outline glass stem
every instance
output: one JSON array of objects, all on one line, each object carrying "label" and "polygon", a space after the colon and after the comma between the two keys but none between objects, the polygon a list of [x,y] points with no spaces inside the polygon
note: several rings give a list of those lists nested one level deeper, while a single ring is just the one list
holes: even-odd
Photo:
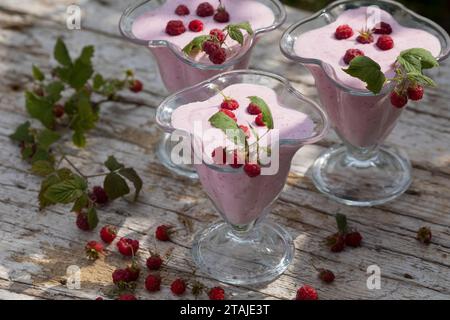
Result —
[{"label": "glass stem", "polygon": [[359,163],[362,167],[366,166],[370,166],[373,161],[377,159],[379,152],[379,147],[378,145],[370,147],[365,148],[357,147],[352,146],[347,144],[347,161],[351,162],[355,164]]}]

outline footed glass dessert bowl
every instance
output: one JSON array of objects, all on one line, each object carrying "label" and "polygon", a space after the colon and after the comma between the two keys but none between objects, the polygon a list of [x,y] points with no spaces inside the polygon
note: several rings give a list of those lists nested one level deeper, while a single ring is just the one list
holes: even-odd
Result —
[{"label": "footed glass dessert bowl", "polygon": [[[280,226],[264,220],[285,185],[294,154],[304,145],[315,143],[324,137],[328,128],[327,116],[317,104],[306,98],[292,87],[287,80],[274,74],[259,71],[239,70],[221,74],[197,85],[174,94],[161,103],[157,111],[157,123],[166,133],[185,138],[193,153],[187,161],[193,161],[203,188],[224,221],[216,223],[197,234],[192,245],[193,259],[200,270],[221,281],[234,284],[253,284],[269,282],[284,272],[293,259],[294,247],[291,235]],[[236,134],[245,147],[240,150],[229,130]],[[250,159],[251,149],[257,150],[256,159]],[[174,149],[172,156],[179,154],[179,149]],[[263,157],[261,150],[267,151]],[[225,101],[228,105],[222,108]]]},{"label": "footed glass dessert bowl", "polygon": [[[321,103],[326,111],[333,128],[344,143],[327,150],[316,160],[312,169],[313,180],[316,187],[334,200],[348,205],[363,206],[370,206],[384,203],[397,197],[407,190],[411,182],[411,168],[409,160],[404,154],[393,148],[382,145],[395,126],[407,101],[392,100],[393,91],[398,89],[393,82],[387,82],[377,94],[367,90],[364,82],[344,72],[354,58],[360,55],[369,57],[378,63],[387,79],[395,77],[397,57],[406,50],[417,47],[426,49],[440,62],[449,56],[450,40],[448,34],[434,22],[418,15],[396,2],[384,0],[360,1],[336,1],[318,13],[291,26],[284,34],[281,41],[281,50],[286,57],[305,66],[313,74]],[[318,37],[323,41],[317,42]]]},{"label": "footed glass dessert bowl", "polygon": [[[199,13],[199,5],[206,1],[200,0],[181,1],[175,0],[149,0],[125,10],[120,20],[119,28],[122,35],[128,40],[136,44],[148,47],[157,63],[162,81],[170,93],[189,87],[223,72],[240,69],[244,69],[248,67],[253,47],[257,41],[264,33],[274,30],[283,24],[286,18],[286,13],[283,5],[277,0],[224,0],[220,2],[216,0],[209,1],[213,6],[216,13],[222,4],[229,14],[229,22],[217,22],[215,16],[204,13]],[[248,21],[253,31],[252,35],[241,29],[244,36],[242,45],[237,45],[228,34],[223,42],[223,46],[226,50],[226,60],[219,64],[212,63],[207,54],[186,54],[183,50],[194,38],[207,35],[214,29],[223,29],[232,24],[239,24]],[[195,179],[199,177],[191,165],[179,165],[172,163],[169,154],[173,146],[168,136],[164,134],[157,150],[157,154],[161,162],[170,170],[180,175]],[[181,26],[177,25],[168,32],[166,26],[170,20],[178,21]],[[193,48],[193,53],[199,52],[199,48]],[[191,25],[192,20],[198,20],[197,24]],[[184,6],[184,10],[178,11],[180,5]]]}]

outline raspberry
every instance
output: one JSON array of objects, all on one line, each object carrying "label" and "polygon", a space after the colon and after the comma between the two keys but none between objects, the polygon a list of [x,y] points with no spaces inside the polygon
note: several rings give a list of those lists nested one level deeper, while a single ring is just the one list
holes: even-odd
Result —
[{"label": "raspberry", "polygon": [[343,25],[338,26],[335,32],[335,38],[339,40],[350,38],[354,33],[352,29],[349,25],[345,24]]},{"label": "raspberry", "polygon": [[230,21],[230,16],[229,14],[223,6],[220,6],[218,9],[217,13],[214,16],[214,20],[217,22],[222,23],[226,23]]},{"label": "raspberry", "polygon": [[158,255],[151,255],[146,261],[147,268],[150,270],[159,270],[161,267],[163,262],[161,257]]},{"label": "raspberry", "polygon": [[430,243],[432,238],[432,234],[430,228],[426,227],[422,227],[418,230],[417,235],[417,240],[425,244],[429,244]]},{"label": "raspberry", "polygon": [[356,38],[357,42],[358,42],[362,44],[368,44],[373,42],[374,40],[374,38],[371,31],[367,30],[362,30],[361,32],[360,30],[360,35]]},{"label": "raspberry", "polygon": [[389,23],[381,22],[375,26],[372,30],[375,34],[391,34],[392,32],[392,28]]},{"label": "raspberry", "polygon": [[257,115],[261,113],[261,109],[255,104],[254,103],[250,103],[247,108],[247,112],[252,115]]},{"label": "raspberry", "polygon": [[161,225],[156,228],[155,235],[156,239],[160,240],[161,241],[170,241],[170,232],[169,232],[172,227],[164,225]]},{"label": "raspberry", "polygon": [[424,89],[423,87],[419,85],[414,85],[416,86],[410,86],[407,90],[407,94],[410,100],[417,101],[422,99],[424,94]]},{"label": "raspberry", "polygon": [[203,47],[202,48],[205,53],[209,55],[210,55],[214,52],[215,52],[220,49],[220,48],[219,44],[213,41],[209,40],[203,43]]},{"label": "raspberry", "polygon": [[205,17],[212,16],[214,13],[214,8],[211,4],[207,2],[202,2],[204,3],[199,4],[198,8],[197,6],[196,14],[201,17]]},{"label": "raspberry", "polygon": [[173,294],[178,296],[183,295],[186,289],[186,284],[184,280],[179,278],[175,280],[174,280],[171,285],[171,290]]},{"label": "raspberry", "polygon": [[394,46],[394,42],[392,38],[390,36],[386,35],[381,35],[378,39],[376,45],[382,50],[389,50],[393,48]]},{"label": "raspberry", "polygon": [[261,169],[259,165],[257,164],[245,164],[244,166],[244,170],[247,175],[248,176],[252,178],[255,177],[259,176],[261,173]]},{"label": "raspberry", "polygon": [[345,247],[345,238],[342,234],[338,233],[337,233],[327,237],[326,242],[332,252],[336,252],[335,253],[343,251]]},{"label": "raspberry", "polygon": [[60,118],[63,117],[65,111],[64,106],[60,104],[56,104],[53,108],[53,114],[56,118]]},{"label": "raspberry", "polygon": [[395,107],[400,108],[404,107],[407,103],[408,101],[408,97],[404,94],[400,94],[396,91],[393,91],[391,94],[390,98],[391,104]]},{"label": "raspberry", "polygon": [[119,300],[123,300],[127,301],[138,300],[133,294],[122,294],[116,299]]},{"label": "raspberry", "polygon": [[100,230],[100,237],[104,242],[109,244],[109,243],[113,242],[116,237],[117,233],[117,228],[113,226],[107,225]]},{"label": "raspberry", "polygon": [[143,90],[143,83],[139,80],[136,79],[132,81],[129,86],[129,90],[135,93],[138,93]]},{"label": "raspberry", "polygon": [[220,109],[220,113],[221,112],[225,114],[235,121],[237,121],[237,119],[234,113],[231,111],[227,109]]},{"label": "raspberry", "polygon": [[118,287],[122,289],[127,287],[127,283],[129,282],[129,274],[127,270],[123,269],[116,269],[112,274],[112,279],[114,284],[118,286]]},{"label": "raspberry", "polygon": [[352,231],[354,232],[349,232],[345,237],[345,243],[347,246],[354,247],[354,248],[357,247],[361,246],[362,237],[360,233],[356,231]]},{"label": "raspberry", "polygon": [[88,216],[87,218],[87,213],[83,211],[77,213],[76,226],[77,224],[78,228],[84,231],[89,231],[95,228],[89,225]]},{"label": "raspberry", "polygon": [[105,300],[101,297],[97,297],[95,300],[102,301],[100,300]]},{"label": "raspberry", "polygon": [[132,282],[137,281],[138,277],[139,279],[140,271],[141,271],[139,266],[134,262],[124,270],[127,272],[127,276],[126,278],[127,282]]},{"label": "raspberry", "polygon": [[139,241],[127,238],[121,238],[117,244],[117,247],[120,253],[125,256],[135,256],[139,248]]},{"label": "raspberry", "polygon": [[146,279],[145,284],[146,289],[150,292],[155,292],[160,290],[161,279],[159,276],[155,275],[148,275]]},{"label": "raspberry", "polygon": [[95,260],[99,258],[100,254],[103,254],[104,250],[104,248],[102,244],[96,241],[90,241],[85,245],[86,254],[90,259]]},{"label": "raspberry", "polygon": [[188,26],[190,31],[195,32],[201,32],[203,29],[204,25],[202,21],[198,20],[192,20],[189,24]]},{"label": "raspberry", "polygon": [[318,274],[319,279],[320,279],[326,283],[330,283],[334,281],[335,277],[334,273],[331,271],[326,269],[322,269],[320,270],[319,271],[319,276]]},{"label": "raspberry", "polygon": [[345,54],[344,58],[343,59],[346,64],[350,64],[350,63],[355,57],[360,56],[364,56],[364,52],[358,49],[348,49]]},{"label": "raspberry", "polygon": [[106,204],[108,201],[108,196],[103,188],[99,186],[95,186],[92,191],[89,195],[90,199],[94,202],[100,204]]},{"label": "raspberry", "polygon": [[172,36],[176,36],[182,34],[186,31],[186,29],[182,21],[180,20],[172,20],[168,22],[166,28],[166,33]]},{"label": "raspberry", "polygon": [[246,136],[246,138],[250,138],[250,131],[248,127],[244,125],[239,125],[239,128],[243,131]]},{"label": "raspberry", "polygon": [[226,51],[224,48],[220,48],[210,53],[209,56],[210,61],[214,64],[222,64],[226,61],[227,53],[226,55]]},{"label": "raspberry", "polygon": [[234,110],[238,108],[239,108],[239,104],[236,100],[232,99],[225,99],[222,103],[220,107],[223,109]]},{"label": "raspberry", "polygon": [[185,16],[190,14],[190,11],[188,7],[184,5],[180,5],[176,8],[175,13],[176,14],[180,16]]},{"label": "raspberry", "polygon": [[223,288],[219,287],[215,287],[211,289],[210,290],[208,294],[210,300],[224,300],[225,298],[225,292]]},{"label": "raspberry", "polygon": [[225,35],[223,31],[219,29],[213,29],[210,31],[210,35],[214,37],[215,39],[221,43],[225,41]]},{"label": "raspberry", "polygon": [[256,125],[261,126],[265,126],[265,124],[263,120],[263,115],[261,112],[260,115],[259,113],[255,119],[255,121]]},{"label": "raspberry", "polygon": [[296,300],[318,300],[318,295],[315,289],[310,286],[306,285],[305,285],[298,289],[296,297]]}]

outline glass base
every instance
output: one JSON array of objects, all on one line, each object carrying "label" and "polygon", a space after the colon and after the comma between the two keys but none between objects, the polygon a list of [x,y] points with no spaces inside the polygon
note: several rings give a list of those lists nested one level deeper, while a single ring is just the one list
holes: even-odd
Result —
[{"label": "glass base", "polygon": [[372,206],[382,204],[396,198],[406,191],[411,183],[411,166],[407,157],[389,147],[382,147],[376,155],[370,159],[361,161],[348,154],[346,146],[338,146],[326,150],[315,162],[312,169],[312,176],[315,186],[322,192],[334,200],[347,205],[358,206]]},{"label": "glass base", "polygon": [[171,159],[172,143],[170,139],[170,134],[165,133],[162,137],[157,148],[156,152],[157,156],[162,164],[168,169],[178,175],[192,179],[198,179],[198,175],[193,165],[175,164]]},{"label": "glass base", "polygon": [[234,233],[230,225],[224,222],[219,222],[198,233],[194,241],[192,249],[193,258],[198,268],[203,272],[220,281],[231,284],[242,285],[259,284],[271,282],[285,271],[294,258],[294,245],[290,234],[278,225],[264,222],[258,223],[247,235],[240,237]]}]

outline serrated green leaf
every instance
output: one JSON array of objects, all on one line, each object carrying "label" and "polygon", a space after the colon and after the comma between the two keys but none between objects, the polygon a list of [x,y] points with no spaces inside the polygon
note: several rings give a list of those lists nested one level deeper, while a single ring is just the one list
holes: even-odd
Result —
[{"label": "serrated green leaf", "polygon": [[54,81],[50,83],[45,87],[46,97],[46,98],[52,105],[61,99],[61,94],[64,89],[64,84],[60,81]]},{"label": "serrated green leaf", "polygon": [[[421,48],[413,48],[411,49],[405,50],[400,53],[400,57],[403,58],[399,62],[401,65],[401,61],[405,60],[408,61],[414,61],[413,65],[417,65],[416,64],[417,59],[420,62],[421,68],[415,71],[421,72],[423,68],[424,69],[428,69],[439,66],[437,59],[433,56],[431,52],[425,49]],[[414,70],[410,70],[408,71],[412,71]]]},{"label": "serrated green leaf", "polygon": [[96,207],[92,207],[88,209],[87,215],[88,223],[89,227],[91,230],[97,227],[99,221],[96,209],[94,208]]},{"label": "serrated green leaf", "polygon": [[254,32],[252,28],[250,23],[248,22],[244,22],[240,23],[231,25],[239,29],[245,30],[249,35],[252,35]]},{"label": "serrated green leaf", "polygon": [[118,171],[118,173],[123,177],[132,182],[135,188],[135,192],[134,201],[137,201],[138,198],[143,185],[143,181],[137,173],[133,168],[125,168]]},{"label": "serrated green leaf", "polygon": [[222,130],[232,142],[238,145],[245,145],[246,140],[246,136],[243,130],[238,126],[236,122],[224,113],[219,111],[210,117],[209,121],[213,127],[217,128]]},{"label": "serrated green leaf", "polygon": [[77,90],[82,88],[92,76],[94,71],[93,69],[91,60],[93,56],[94,52],[94,46],[87,46],[82,49],[81,54],[75,61],[73,66],[69,83],[73,88]]},{"label": "serrated green leaf", "polygon": [[245,44],[244,43],[244,36],[241,30],[233,25],[229,25],[231,26],[228,26],[228,33],[231,39],[232,39],[236,41],[241,45]]},{"label": "serrated green leaf", "polygon": [[54,126],[53,104],[48,101],[44,98],[36,96],[33,92],[28,91],[25,93],[26,97],[26,108],[31,117],[37,119],[46,127],[50,129]]},{"label": "serrated green leaf", "polygon": [[55,43],[54,54],[55,60],[59,62],[62,65],[67,67],[72,66],[72,62],[70,56],[70,55],[65,44],[62,39],[63,38],[58,38],[56,44]]},{"label": "serrated green leaf", "polygon": [[65,204],[73,202],[77,199],[82,196],[85,191],[87,187],[86,181],[82,178],[78,176],[74,175],[72,179],[62,181],[49,187],[44,194],[45,197],[52,202],[57,203],[61,203]]},{"label": "serrated green leaf", "polygon": [[116,199],[125,195],[129,193],[131,191],[130,190],[124,178],[115,173],[111,172],[105,177],[104,184],[104,189],[107,194],[109,199],[112,200]]},{"label": "serrated green leaf", "polygon": [[44,195],[48,188],[62,181],[59,175],[55,173],[48,176],[41,182],[41,186],[38,197],[40,210],[41,210],[50,205],[54,204],[56,203],[46,198]]},{"label": "serrated green leaf", "polygon": [[96,74],[93,79],[93,89],[97,91],[105,84],[105,81],[102,75],[100,74]]},{"label": "serrated green leaf", "polygon": [[352,76],[357,78],[361,80],[367,84],[366,88],[373,93],[378,94],[381,90],[386,80],[385,76],[381,69],[380,65],[370,58],[365,56],[358,56],[351,61],[349,66],[347,69],[343,69],[343,71]]},{"label": "serrated green leaf", "polygon": [[32,73],[35,80],[39,81],[43,81],[45,78],[44,74],[42,72],[38,67],[33,64],[32,69]]},{"label": "serrated green leaf", "polygon": [[26,142],[30,143],[34,142],[34,136],[31,134],[30,129],[31,123],[28,121],[17,127],[15,132],[8,137],[13,140],[19,142]]},{"label": "serrated green leaf", "polygon": [[86,145],[86,138],[83,130],[75,130],[73,133],[72,137],[72,141],[74,145],[80,148],[84,148]]},{"label": "serrated green leaf", "polygon": [[72,207],[71,211],[74,212],[80,212],[82,209],[87,207],[88,205],[89,200],[88,198],[88,194],[84,193],[75,201],[73,206]]},{"label": "serrated green leaf", "polygon": [[62,169],[58,169],[55,174],[56,174],[61,181],[63,181],[71,179],[75,176],[71,170],[67,168],[60,168]]},{"label": "serrated green leaf", "polygon": [[22,159],[26,160],[30,160],[31,156],[32,157],[35,152],[35,147],[34,147],[31,145],[27,144],[23,149],[22,147],[21,153]]},{"label": "serrated green leaf", "polygon": [[57,132],[46,129],[45,129],[38,133],[36,140],[40,147],[44,149],[48,149],[50,146],[61,138],[61,135]]},{"label": "serrated green leaf", "polygon": [[417,83],[423,86],[436,87],[436,83],[430,78],[420,73],[416,72],[409,72],[407,75],[407,77],[410,82]]},{"label": "serrated green leaf", "polygon": [[397,58],[397,62],[405,69],[407,73],[414,72],[421,72],[422,68],[421,62],[418,58],[413,56],[409,56],[405,57],[400,56]]},{"label": "serrated green leaf", "polygon": [[338,229],[341,234],[343,234],[347,233],[348,229],[347,220],[346,216],[343,214],[341,214],[337,213],[335,217]]},{"label": "serrated green leaf", "polygon": [[124,168],[124,166],[121,162],[120,164],[115,157],[111,155],[112,156],[109,156],[107,160],[106,160],[104,164],[110,171],[115,171]]},{"label": "serrated green leaf", "polygon": [[251,96],[247,98],[251,101],[251,102],[259,107],[263,115],[263,121],[265,125],[266,125],[268,129],[272,129],[274,128],[274,124],[272,114],[270,109],[266,102],[261,98],[256,96]]},{"label": "serrated green leaf", "polygon": [[37,147],[36,151],[35,151],[30,160],[31,163],[33,164],[38,161],[48,161],[52,162],[54,161],[53,157],[49,152],[48,150],[40,147]]},{"label": "serrated green leaf", "polygon": [[204,42],[205,42],[211,39],[211,36],[209,35],[204,35],[196,37],[183,48],[183,52],[184,52],[189,55],[193,53],[194,52],[202,50]]},{"label": "serrated green leaf", "polygon": [[54,167],[52,162],[44,160],[39,160],[35,162],[32,165],[31,171],[35,174],[41,176],[46,176],[54,172]]}]

